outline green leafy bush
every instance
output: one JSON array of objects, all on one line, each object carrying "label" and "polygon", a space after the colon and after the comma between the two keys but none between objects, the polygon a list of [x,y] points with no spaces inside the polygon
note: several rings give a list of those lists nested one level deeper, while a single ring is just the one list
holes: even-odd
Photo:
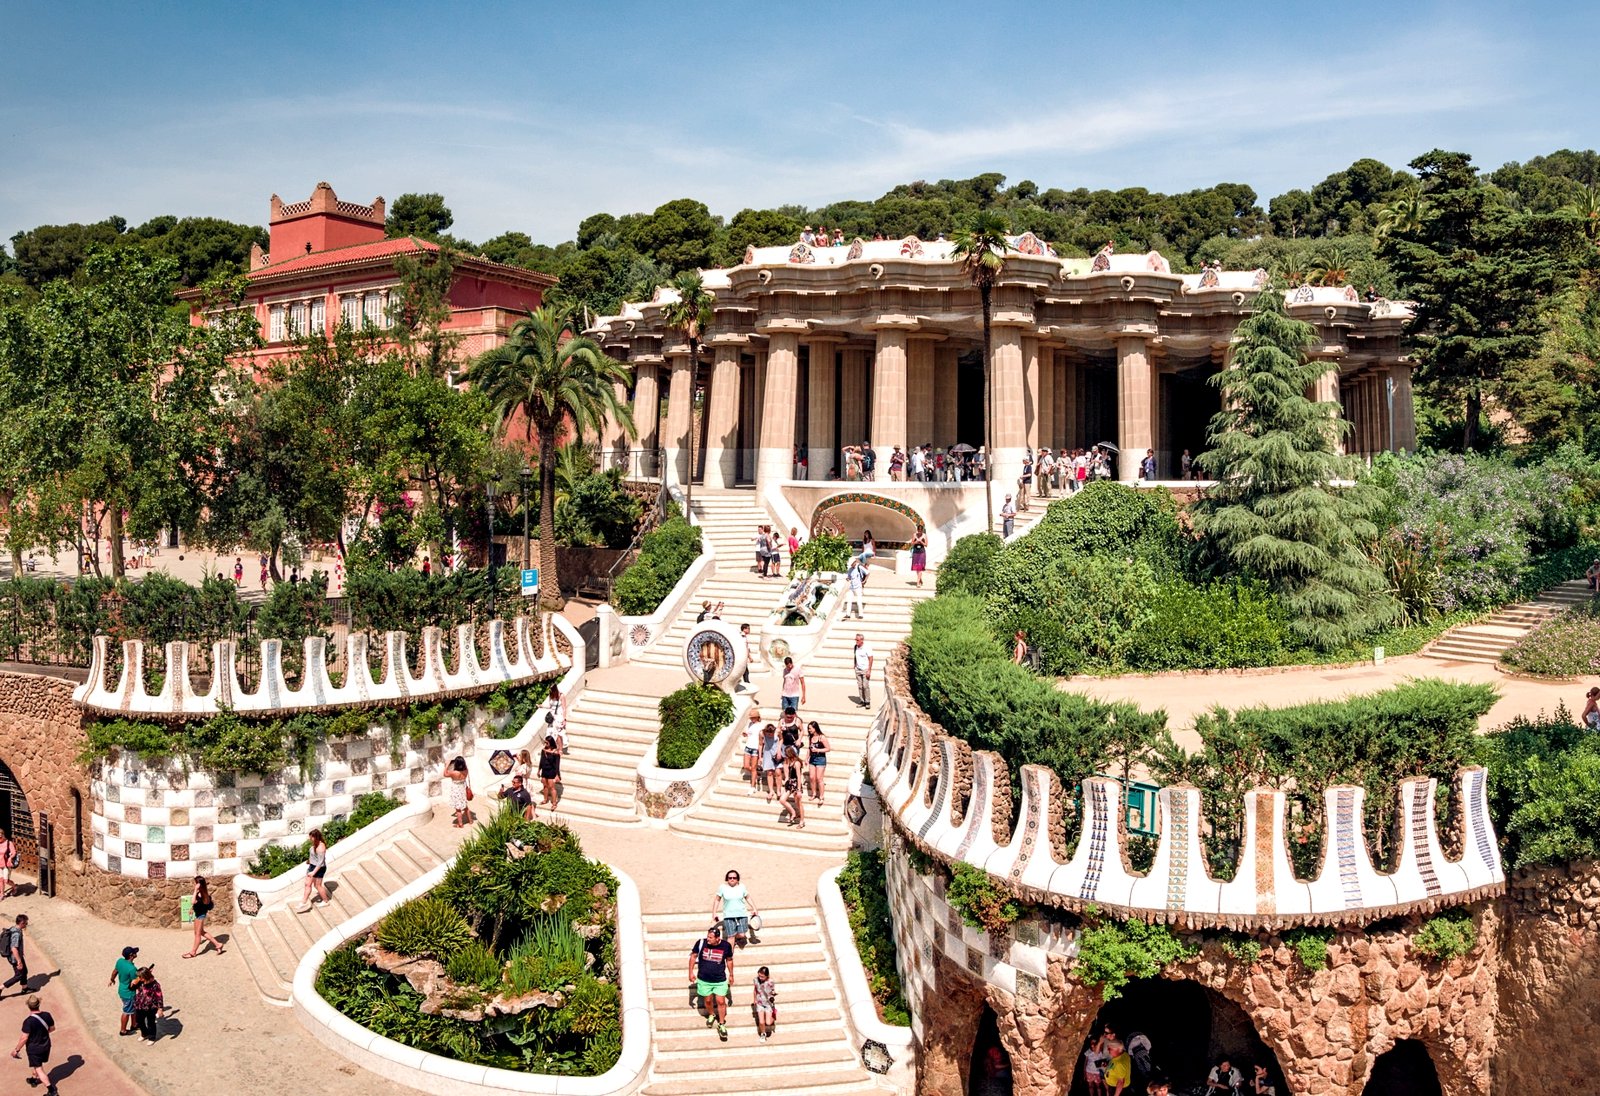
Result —
[{"label": "green leafy bush", "polygon": [[473,939],[456,950],[449,959],[446,972],[451,979],[461,985],[476,986],[486,991],[494,989],[501,982],[503,967],[501,960],[480,941]]},{"label": "green leafy bush", "polygon": [[551,916],[538,916],[533,919],[527,934],[511,951],[507,967],[507,982],[515,994],[525,994],[536,990],[555,991],[576,980],[584,971],[585,941],[573,929],[570,919],[561,912]]},{"label": "green leafy bush", "polygon": [[1502,661],[1510,667],[1528,673],[1556,677],[1579,677],[1600,673],[1600,605],[1593,603],[1586,607],[1575,607],[1542,624],[1519,640],[1502,655]]},{"label": "green leafy bush", "polygon": [[1281,662],[1292,641],[1282,605],[1264,586],[1241,579],[1201,585],[1180,581],[1165,581],[1156,588],[1145,618],[1133,634],[1124,654],[1128,666],[1143,670],[1181,669],[1194,667],[1225,668],[1274,665]]},{"label": "green leafy bush", "polygon": [[660,724],[656,752],[658,766],[667,769],[685,769],[693,767],[719,731],[730,723],[733,717],[733,703],[731,697],[720,688],[691,683],[662,698],[658,705]]},{"label": "green leafy bush", "polygon": [[1157,593],[1156,573],[1145,560],[1070,552],[1054,554],[1030,533],[997,556],[987,597],[988,619],[996,635],[1007,637],[1023,630],[1045,674],[1071,674],[1087,668],[1118,670],[1128,668],[1130,651],[1140,630],[1148,625]]},{"label": "green leafy bush", "polygon": [[1038,551],[1044,555],[1079,554],[1083,555],[1104,554],[1140,560],[1161,576],[1179,573],[1186,566],[1188,549],[1179,523],[1177,505],[1167,491],[1143,491],[1114,481],[1095,481],[1081,491],[1051,504],[1045,515],[1023,540],[1032,538]]},{"label": "green leafy bush", "polygon": [[1262,946],[1256,938],[1237,933],[1226,933],[1221,936],[1219,943],[1225,953],[1246,966],[1252,965],[1258,961],[1262,951]]},{"label": "green leafy bush", "polygon": [[1594,770],[1600,755],[1600,741],[1576,723],[1564,704],[1550,716],[1531,721],[1520,716],[1476,741],[1476,760],[1486,768],[1489,806],[1500,840],[1502,854],[1507,870],[1520,865],[1600,858],[1600,826],[1595,815],[1564,797],[1572,791],[1591,804],[1600,800],[1600,774]]},{"label": "green leafy bush", "polygon": [[885,1023],[901,1026],[910,1025],[910,1016],[896,964],[896,947],[893,936],[893,921],[888,902],[885,853],[882,849],[866,850],[852,849],[837,880],[848,914],[856,947],[866,973],[881,1018]]},{"label": "green leafy bush", "polygon": [[996,533],[982,532],[965,536],[958,540],[939,567],[937,574],[937,590],[939,594],[963,593],[983,598],[989,592],[993,562],[1004,547],[1004,540]]},{"label": "green leafy bush", "polygon": [[1444,961],[1466,955],[1475,947],[1477,936],[1476,926],[1470,913],[1462,909],[1454,909],[1437,914],[1425,921],[1414,937],[1413,942],[1418,952],[1437,960]]},{"label": "green leafy bush", "polygon": [[1131,980],[1156,977],[1168,964],[1191,958],[1198,953],[1198,948],[1182,939],[1166,925],[1147,924],[1138,920],[1120,921],[1101,916],[1100,911],[1091,905],[1083,912],[1088,925],[1080,935],[1076,972],[1084,982],[1100,986],[1105,1002],[1116,999]]},{"label": "green leafy bush", "polygon": [[[357,799],[349,815],[343,818],[337,817],[321,825],[324,841],[330,848],[346,837],[402,805],[400,801],[380,792],[368,792]],[[262,847],[246,868],[247,874],[258,877],[276,877],[304,864],[309,857],[309,841],[290,846],[270,844]]]},{"label": "green leafy bush", "polygon": [[967,925],[989,932],[1000,931],[1023,915],[1023,904],[1001,885],[997,883],[985,872],[962,861],[956,861],[951,864],[951,877],[945,897]]},{"label": "green leafy bush", "polygon": [[842,572],[847,569],[853,550],[851,542],[844,537],[820,531],[801,546],[791,558],[790,574],[800,571],[817,572],[821,571]]},{"label": "green leafy bush", "polygon": [[1314,972],[1326,969],[1328,965],[1328,946],[1333,936],[1333,929],[1318,927],[1302,927],[1285,931],[1282,936],[1284,943],[1290,947],[1308,972]]},{"label": "green leafy bush", "polygon": [[647,615],[654,612],[701,553],[701,530],[691,525],[680,515],[675,515],[642,539],[639,556],[619,577],[613,590],[612,603],[622,615]]},{"label": "green leafy bush", "polygon": [[473,939],[472,931],[465,918],[450,905],[433,897],[423,896],[404,903],[385,916],[375,929],[378,942],[386,949],[406,956],[429,956],[446,962]]},{"label": "green leafy bush", "polygon": [[555,531],[559,543],[572,546],[594,546],[617,549],[630,546],[642,509],[640,501],[628,492],[623,482],[621,469],[614,468],[584,476],[575,483],[567,497],[558,501],[555,510]]}]

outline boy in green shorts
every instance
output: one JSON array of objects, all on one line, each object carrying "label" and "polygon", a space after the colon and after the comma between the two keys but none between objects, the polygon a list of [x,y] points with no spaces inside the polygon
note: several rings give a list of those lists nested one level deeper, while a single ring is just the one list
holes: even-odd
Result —
[{"label": "boy in green shorts", "polygon": [[731,995],[733,976],[734,947],[722,939],[722,928],[718,923],[708,928],[705,939],[696,941],[691,950],[689,976],[694,984],[694,993],[704,1001],[707,1012],[707,1027],[715,1026],[721,1040],[727,1042],[726,1014]]}]

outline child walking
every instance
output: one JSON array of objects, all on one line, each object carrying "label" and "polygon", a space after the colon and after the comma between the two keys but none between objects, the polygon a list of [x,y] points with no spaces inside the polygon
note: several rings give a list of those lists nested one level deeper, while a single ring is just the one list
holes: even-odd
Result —
[{"label": "child walking", "polygon": [[771,978],[769,968],[763,965],[758,970],[753,989],[753,1006],[755,1013],[759,1042],[766,1043],[774,1031],[777,1013],[776,1001],[777,991],[776,985]]}]

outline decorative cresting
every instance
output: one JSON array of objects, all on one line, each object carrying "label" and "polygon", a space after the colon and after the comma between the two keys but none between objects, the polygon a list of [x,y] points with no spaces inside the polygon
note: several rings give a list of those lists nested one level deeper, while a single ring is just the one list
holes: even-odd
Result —
[{"label": "decorative cresting", "polygon": [[[1338,785],[1324,789],[1326,836],[1321,871],[1310,881],[1295,878],[1286,843],[1287,803],[1283,791],[1258,787],[1245,795],[1240,862],[1232,880],[1214,880],[1206,868],[1200,790],[1184,785],[1159,791],[1162,826],[1157,850],[1147,875],[1131,870],[1124,845],[1124,805],[1118,781],[1097,776],[1082,781],[1081,809],[1046,767],[1021,766],[1022,799],[1015,828],[1006,761],[995,753],[973,750],[938,727],[896,686],[904,679],[904,649],[895,653],[888,671],[890,692],[867,742],[867,769],[886,812],[906,840],[947,861],[961,860],[1006,882],[1031,901],[1072,909],[1093,903],[1127,917],[1194,928],[1277,929],[1289,926],[1358,923],[1463,904],[1504,891],[1505,878],[1488,809],[1485,770],[1467,767],[1457,774],[1461,859],[1448,859],[1434,817],[1436,780],[1412,777],[1399,782],[1400,844],[1392,873],[1375,870],[1362,828],[1365,789]],[[1077,845],[1067,855],[1062,822],[1069,812],[1079,816]]]},{"label": "decorative cresting", "polygon": [[[813,510],[811,535],[833,531],[828,514],[833,510],[846,505],[855,504],[873,505],[890,511],[911,521],[916,531],[926,537],[926,524],[916,510],[903,501],[871,492],[851,491],[828,496],[819,502]],[[908,547],[910,542],[877,540],[878,547],[896,549]]]},{"label": "decorative cresting", "polygon": [[235,644],[229,640],[213,644],[211,685],[203,694],[194,690],[189,679],[189,643],[176,641],[166,645],[166,671],[161,691],[153,696],[145,690],[144,641],[124,640],[121,673],[113,688],[105,685],[111,639],[96,635],[88,680],[73,691],[74,701],[86,710],[113,715],[140,715],[181,720],[214,715],[223,710],[252,714],[404,701],[424,703],[454,695],[479,692],[502,684],[519,684],[551,676],[563,669],[548,613],[536,622],[518,616],[508,649],[505,621],[490,622],[487,660],[480,663],[472,624],[458,625],[456,665],[447,667],[441,645],[442,630],[432,626],[422,631],[422,650],[414,666],[406,656],[407,633],[392,630],[383,636],[384,669],[380,680],[369,669],[367,636],[356,632],[347,637],[345,680],[336,688],[328,675],[324,638],[304,639],[304,674],[299,688],[290,689],[283,674],[281,640],[271,639],[261,642],[260,681],[252,693],[240,687]]}]

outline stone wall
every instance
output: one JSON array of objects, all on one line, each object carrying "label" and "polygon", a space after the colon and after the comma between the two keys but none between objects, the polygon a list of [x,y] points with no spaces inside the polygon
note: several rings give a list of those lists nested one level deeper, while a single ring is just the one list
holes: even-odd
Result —
[{"label": "stone wall", "polygon": [[[76,760],[87,744],[80,713],[72,698],[73,683],[64,679],[35,674],[0,672],[0,756],[21,786],[35,820],[40,812],[48,812],[55,835],[57,895],[110,920],[126,925],[171,927],[178,923],[178,898],[192,889],[192,880],[136,880],[106,873],[91,862],[74,856],[74,810],[79,804],[86,852],[91,840],[91,776]],[[215,924],[230,924],[233,911],[220,902],[211,917]],[[214,891],[227,886],[226,878],[212,880]],[[25,872],[35,870],[37,864],[25,863]]]},{"label": "stone wall", "polygon": [[[1469,956],[1441,963],[1422,956],[1410,945],[1418,920],[1392,927],[1338,932],[1329,946],[1329,969],[1309,972],[1289,948],[1267,935],[1260,959],[1247,965],[1209,942],[1197,958],[1169,966],[1162,978],[1192,981],[1242,1010],[1283,1071],[1286,1090],[1296,1096],[1360,1095],[1377,1057],[1405,1038],[1426,1046],[1446,1094],[1481,1096],[1512,1089],[1490,1083],[1499,1045],[1495,1022],[1500,976],[1501,911],[1494,902],[1474,906],[1481,941]],[[1085,985],[1074,973],[1079,934],[1067,918],[1029,915],[1002,937],[966,927],[945,900],[942,877],[917,875],[903,854],[890,857],[890,893],[903,981],[914,1007],[919,1056],[918,1092],[943,1096],[965,1092],[974,1033],[984,1006],[994,1009],[1002,1043],[1011,1056],[1017,1096],[1042,1096],[1069,1090],[1085,1040],[1104,1001],[1098,987]],[[1541,1043],[1550,1037],[1547,1009],[1529,1009],[1530,1025],[1541,1025]],[[1514,1055],[1535,1058],[1530,1039],[1517,1039],[1509,1046]],[[1570,1085],[1528,1088],[1520,1091],[1579,1091]]]}]

